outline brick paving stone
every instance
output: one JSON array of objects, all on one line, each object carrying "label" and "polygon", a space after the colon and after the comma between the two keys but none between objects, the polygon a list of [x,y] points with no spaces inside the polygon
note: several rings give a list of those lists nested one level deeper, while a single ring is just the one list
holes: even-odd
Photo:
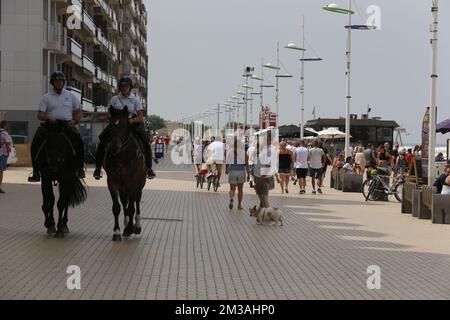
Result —
[{"label": "brick paving stone", "polygon": [[[39,185],[24,183],[30,169],[13,169],[6,172],[4,189],[8,192],[0,197],[0,299],[141,299],[208,299],[404,299],[450,299],[450,226],[436,225],[400,214],[400,205],[394,202],[366,204],[360,194],[346,194],[325,188],[325,194],[321,196],[296,194],[296,188],[291,186],[289,195],[282,195],[279,188],[271,192],[271,204],[284,210],[285,226],[257,226],[255,220],[249,216],[248,208],[258,203],[254,191],[245,186],[244,211],[228,210],[226,175],[218,193],[197,190],[191,166],[174,166],[167,157],[156,167],[157,179],[148,182],[144,191],[141,209],[143,233],[119,243],[112,243],[113,223],[112,206],[105,180],[97,181],[87,177],[88,199],[85,204],[69,211],[69,227],[72,231],[61,241],[45,235]],[[70,291],[66,287],[68,265],[79,265],[82,273],[82,291]],[[366,286],[368,275],[365,270],[372,265],[380,266],[382,274],[382,290],[368,290]],[[90,167],[87,175],[93,175]]]}]

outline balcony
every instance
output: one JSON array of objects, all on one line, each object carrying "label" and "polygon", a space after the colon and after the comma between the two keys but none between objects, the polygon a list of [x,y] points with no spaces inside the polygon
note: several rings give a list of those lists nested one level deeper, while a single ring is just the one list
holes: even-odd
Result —
[{"label": "balcony", "polygon": [[82,1],[83,0],[71,0],[72,5],[75,5],[80,11],[81,13],[82,7],[83,9]]},{"label": "balcony", "polygon": [[107,82],[107,77],[106,73],[101,70],[101,68],[97,67],[96,66],[96,71],[95,75],[98,80],[105,82]]},{"label": "balcony", "polygon": [[95,35],[96,33],[96,26],[92,18],[84,11],[83,14],[83,21],[88,29],[89,29],[92,34]]},{"label": "balcony", "polygon": [[82,110],[86,112],[95,112],[95,109],[93,105],[92,101],[86,98],[83,98],[82,101]]},{"label": "balcony", "polygon": [[61,23],[50,23],[44,19],[43,32],[44,47],[49,50],[54,51],[58,51],[66,54],[67,38],[67,29],[63,27]]},{"label": "balcony", "polygon": [[91,59],[85,55],[83,57],[83,68],[87,70],[93,75],[95,75],[95,72],[96,68]]},{"label": "balcony", "polygon": [[129,29],[131,35],[132,35],[133,40],[135,40],[137,37],[137,33],[135,25],[132,22]]},{"label": "balcony", "polygon": [[74,55],[80,59],[82,59],[83,55],[82,54],[82,47],[78,42],[71,38],[69,38],[69,41],[70,49],[71,50],[67,51]]},{"label": "balcony", "polygon": [[67,90],[71,91],[74,96],[77,97],[77,98],[81,103],[82,99],[82,93],[80,89],[73,87],[69,87],[68,85]]}]

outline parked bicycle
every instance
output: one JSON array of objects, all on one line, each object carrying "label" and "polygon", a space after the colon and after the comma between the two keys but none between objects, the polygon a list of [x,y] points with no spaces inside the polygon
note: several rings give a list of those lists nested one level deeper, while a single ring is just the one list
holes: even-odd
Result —
[{"label": "parked bicycle", "polygon": [[393,177],[392,182],[391,181],[389,173],[386,169],[379,168],[371,170],[371,175],[369,179],[364,182],[363,187],[363,195],[366,201],[366,202],[370,200],[375,201],[380,201],[385,197],[394,196],[400,203],[402,200],[402,192],[405,181],[404,177],[400,174]]}]

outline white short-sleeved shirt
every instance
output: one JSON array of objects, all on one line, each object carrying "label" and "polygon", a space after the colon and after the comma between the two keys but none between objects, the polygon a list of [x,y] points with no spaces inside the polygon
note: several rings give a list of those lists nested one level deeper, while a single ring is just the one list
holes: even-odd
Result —
[{"label": "white short-sleeved shirt", "polygon": [[298,147],[294,151],[296,155],[296,161],[295,165],[296,169],[308,169],[308,149],[304,147]]},{"label": "white short-sleeved shirt", "polygon": [[279,157],[276,148],[272,145],[268,146],[264,146],[259,155],[257,153],[254,174],[256,177],[267,176],[272,176],[278,173],[279,161]]},{"label": "white short-sleeved shirt", "polygon": [[349,163],[347,163],[342,167],[344,168],[346,173],[350,173],[353,172],[354,168],[352,167],[354,166]]},{"label": "white short-sleeved shirt", "polygon": [[129,116],[132,117],[137,116],[138,111],[143,111],[143,108],[141,103],[138,98],[131,94],[127,97],[126,97],[121,94],[120,94],[116,96],[113,96],[108,106],[112,106],[114,109],[118,110],[122,110],[126,107],[127,107],[129,112]]},{"label": "white short-sleeved shirt", "polygon": [[219,141],[215,141],[208,146],[208,153],[212,158],[212,160],[217,161],[224,161],[225,153],[225,145],[224,143]]},{"label": "white short-sleeved shirt", "polygon": [[41,99],[38,109],[39,111],[44,112],[49,116],[62,121],[72,121],[74,111],[79,110],[81,105],[81,103],[78,98],[69,91],[65,89],[62,89],[61,94],[56,93],[54,89],[51,89],[48,94],[44,95]]},{"label": "white short-sleeved shirt", "polygon": [[311,155],[310,163],[310,167],[313,169],[318,169],[322,168],[322,158],[324,155],[324,151],[320,148],[313,148],[309,151],[310,157]]},{"label": "white short-sleeved shirt", "polygon": [[254,146],[250,146],[247,151],[248,160],[248,164],[250,165],[254,165],[256,160],[256,147]]}]

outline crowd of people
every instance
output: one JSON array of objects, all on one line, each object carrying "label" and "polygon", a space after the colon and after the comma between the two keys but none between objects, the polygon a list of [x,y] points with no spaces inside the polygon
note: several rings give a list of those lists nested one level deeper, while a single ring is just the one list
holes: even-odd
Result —
[{"label": "crowd of people", "polygon": [[[314,195],[324,193],[324,182],[328,167],[333,167],[351,174],[370,175],[372,168],[382,170],[388,175],[395,174],[407,174],[414,158],[421,157],[421,147],[417,146],[413,149],[400,148],[396,143],[391,149],[389,142],[374,148],[372,144],[352,146],[350,152],[351,156],[346,158],[343,152],[337,150],[333,158],[323,142],[318,139],[312,142],[287,140],[272,143],[271,137],[267,137],[267,143],[262,151],[259,145],[259,139],[245,140],[234,138],[234,147],[228,147],[232,144],[221,138],[201,139],[197,137],[191,147],[195,176],[202,175],[207,178],[212,174],[212,166],[215,166],[215,173],[220,181],[224,167],[230,185],[229,200],[229,208],[233,210],[236,193],[238,203],[237,208],[241,210],[245,183],[249,183],[251,188],[254,188],[260,199],[260,206],[267,209],[270,205],[269,200],[269,191],[275,189],[277,182],[280,187],[282,195],[290,193],[290,185],[298,186],[298,194],[303,195],[307,193],[308,179],[311,185],[309,192]],[[450,186],[450,181],[446,181],[450,174],[450,164],[446,166],[446,171],[436,182],[439,186],[437,191],[446,193]],[[269,154],[276,155],[276,167],[271,163],[261,164],[260,154]]]}]

